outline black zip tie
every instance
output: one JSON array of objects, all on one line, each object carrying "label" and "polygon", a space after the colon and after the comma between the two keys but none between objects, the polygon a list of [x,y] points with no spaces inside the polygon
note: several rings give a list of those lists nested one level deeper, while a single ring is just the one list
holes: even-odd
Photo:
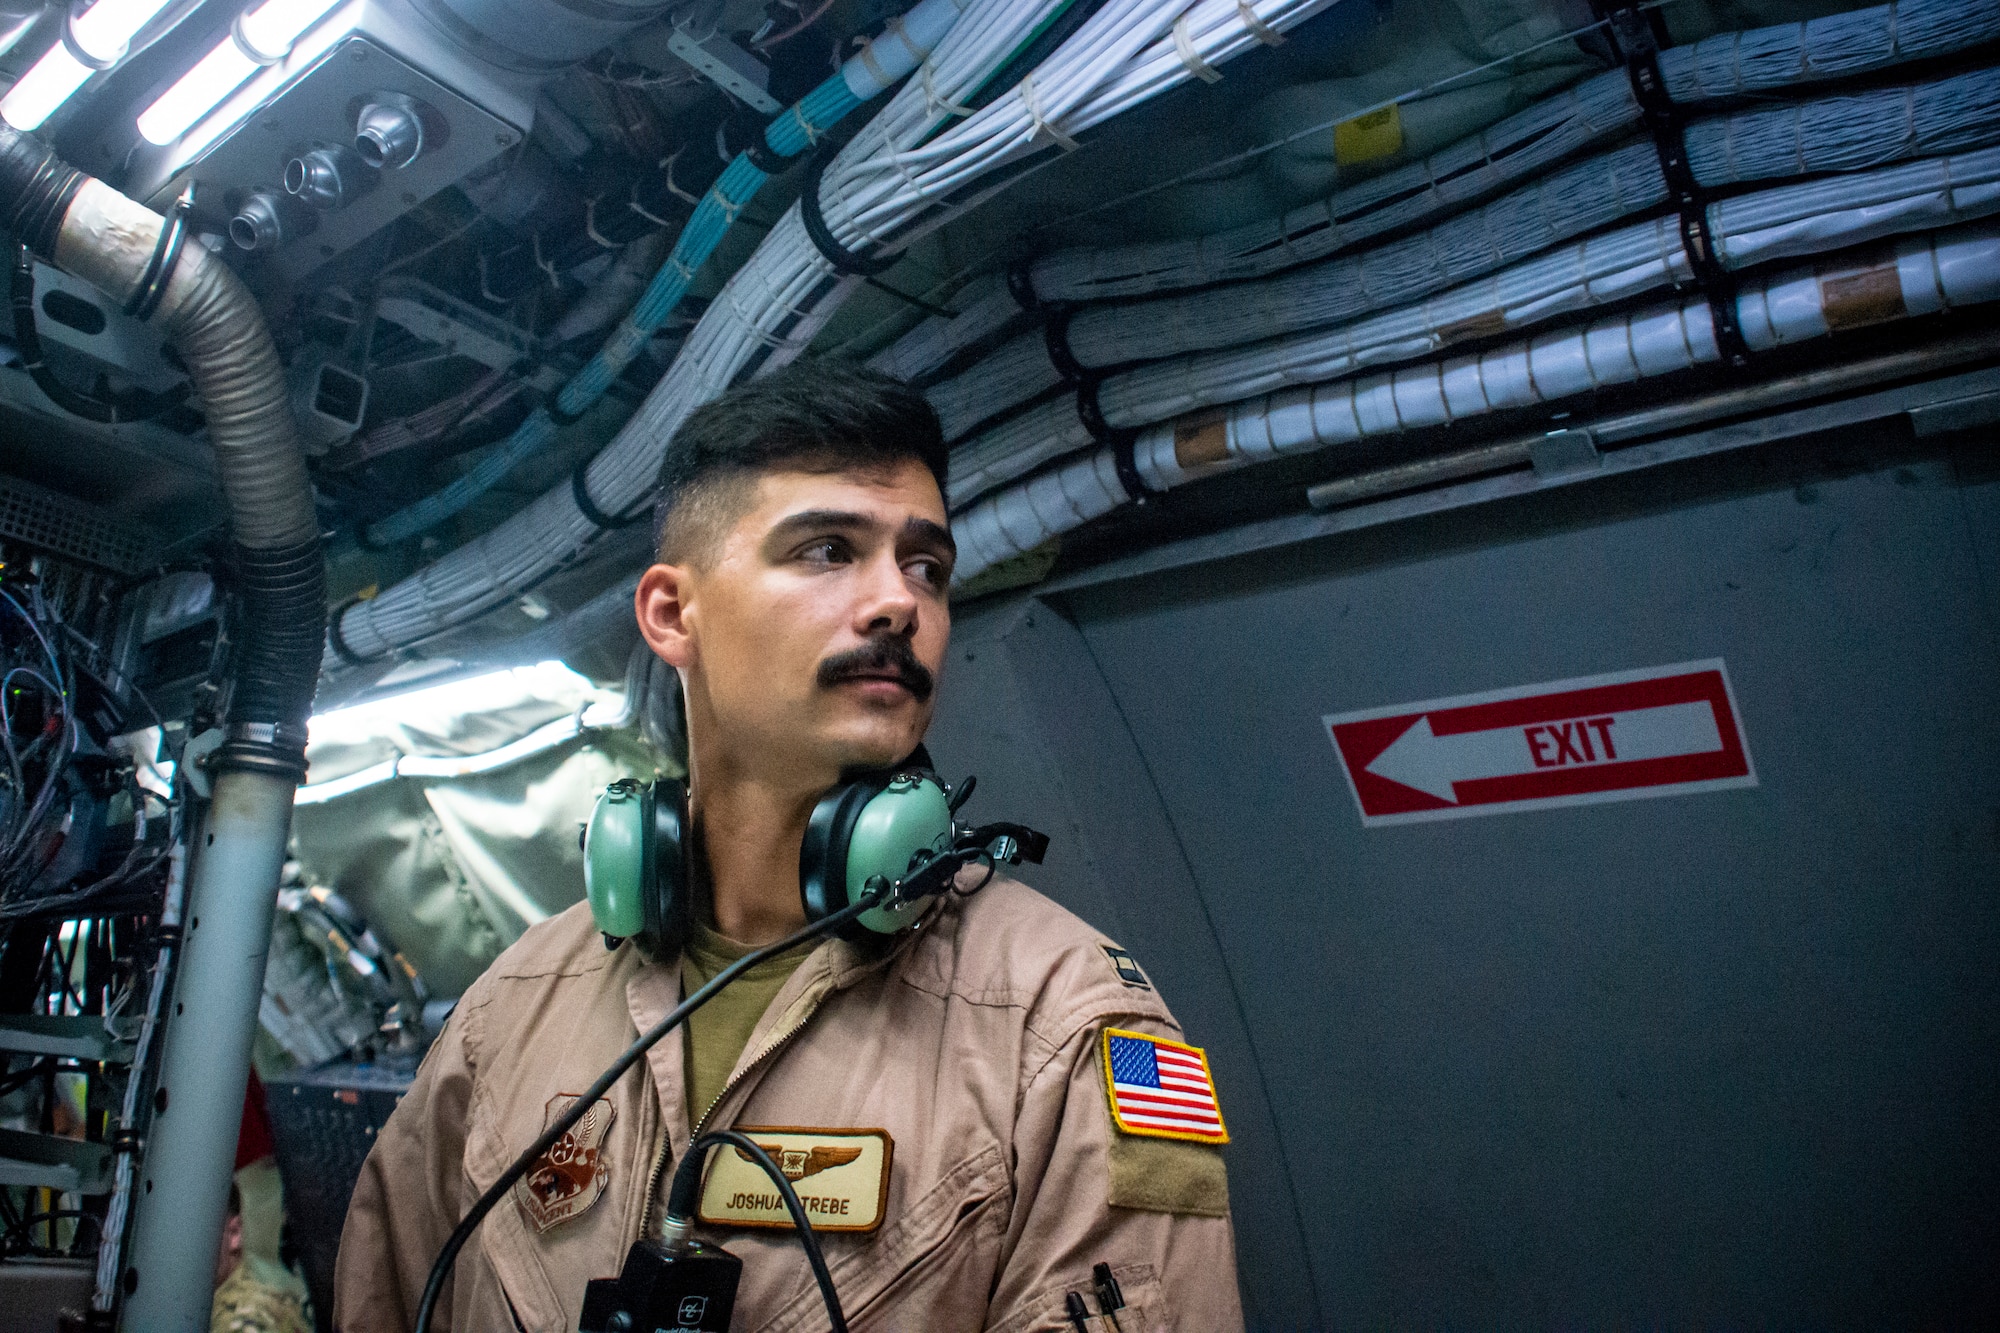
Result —
[{"label": "black zip tie", "polygon": [[589,495],[586,474],[592,458],[584,458],[570,473],[572,497],[578,511],[600,531],[610,531],[630,527],[650,516],[651,509],[650,497],[643,498],[634,509],[621,516],[610,516],[598,507]]},{"label": "black zip tie", "polygon": [[1069,343],[1068,332],[1073,310],[1067,306],[1050,307],[1043,325],[1043,338],[1049,360],[1065,381],[1080,382],[1090,378],[1092,372],[1077,360]]},{"label": "black zip tie", "polygon": [[1121,432],[1111,426],[1103,413],[1099,395],[1101,377],[1088,376],[1077,383],[1076,398],[1076,410],[1079,419],[1094,440],[1100,443],[1113,442]]},{"label": "black zip tie", "polygon": [[752,165],[769,177],[774,177],[784,174],[794,164],[796,159],[786,157],[768,146],[763,129],[759,128],[750,145],[741,151]]},{"label": "black zip tie", "polygon": [[1593,0],[1593,8],[1606,23],[1613,48],[1623,60],[1645,125],[1653,141],[1664,179],[1675,206],[1685,255],[1709,307],[1718,350],[1727,366],[1740,371],[1752,364],[1754,356],[1742,331],[1736,308],[1737,283],[1716,252],[1706,210],[1711,197],[1695,178],[1686,151],[1684,117],[1669,95],[1658,65],[1659,38],[1647,14],[1630,5]]},{"label": "black zip tie", "polygon": [[371,658],[359,655],[347,644],[341,631],[341,622],[346,612],[364,600],[359,594],[346,599],[337,606],[329,618],[327,635],[329,644],[338,658],[349,666],[362,667],[381,661],[387,653]]},{"label": "black zip tie", "polygon": [[820,187],[824,172],[833,157],[830,153],[821,155],[814,161],[800,196],[801,218],[809,238],[821,255],[836,272],[847,276],[864,277],[878,276],[893,267],[901,257],[899,253],[870,256],[857,255],[841,246],[832,235],[825,222],[819,198]]},{"label": "black zip tie", "polygon": [[124,307],[125,314],[142,321],[149,319],[157,309],[180,256],[188,230],[188,220],[193,202],[195,185],[191,180],[169,211],[149,261],[133,294]]},{"label": "black zip tie", "polygon": [[1042,303],[1033,283],[1031,268],[1032,259],[1023,259],[1005,268],[1005,281],[1009,293],[1023,311],[1035,311]]},{"label": "black zip tie", "polygon": [[1135,448],[1138,436],[1135,431],[1123,431],[1111,442],[1115,471],[1132,504],[1143,506],[1152,498],[1163,493],[1147,483],[1136,468]]}]

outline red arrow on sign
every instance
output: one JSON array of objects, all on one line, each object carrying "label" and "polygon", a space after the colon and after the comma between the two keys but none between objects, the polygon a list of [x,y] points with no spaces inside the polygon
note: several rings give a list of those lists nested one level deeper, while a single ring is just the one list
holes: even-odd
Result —
[{"label": "red arrow on sign", "polygon": [[1528,686],[1325,718],[1366,826],[1756,784],[1721,660]]}]

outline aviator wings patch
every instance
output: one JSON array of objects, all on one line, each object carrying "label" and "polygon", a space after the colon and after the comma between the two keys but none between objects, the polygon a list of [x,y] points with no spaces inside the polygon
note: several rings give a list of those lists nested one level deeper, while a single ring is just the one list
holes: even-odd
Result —
[{"label": "aviator wings patch", "polygon": [[[864,1150],[859,1147],[840,1147],[816,1145],[809,1149],[787,1146],[777,1142],[756,1144],[775,1161],[787,1179],[795,1183],[834,1167],[845,1165],[858,1159]],[[754,1157],[739,1146],[734,1152],[746,1162],[754,1162]]]}]

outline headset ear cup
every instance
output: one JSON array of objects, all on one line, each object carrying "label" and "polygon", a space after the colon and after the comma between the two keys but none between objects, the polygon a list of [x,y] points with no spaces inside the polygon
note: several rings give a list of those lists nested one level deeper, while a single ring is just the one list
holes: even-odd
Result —
[{"label": "headset ear cup", "polygon": [[690,819],[687,785],[677,779],[661,778],[651,785],[646,816],[646,930],[640,942],[643,949],[654,959],[663,960],[677,956],[685,941],[691,903],[689,863]]},{"label": "headset ear cup", "polygon": [[594,920],[609,942],[642,935],[647,930],[648,903],[654,895],[649,882],[650,793],[637,782],[627,779],[611,784],[597,802],[583,838],[585,888]]},{"label": "headset ear cup", "polygon": [[[888,776],[874,775],[842,785],[822,799],[815,808],[801,846],[801,891],[807,919],[817,921],[846,907],[878,880],[900,881],[927,858],[948,851],[954,827],[945,790],[931,774],[905,769]],[[922,914],[915,903],[895,909],[872,908],[841,929],[840,936],[851,941],[877,940],[900,931]]]},{"label": "headset ear cup", "polygon": [[[809,922],[821,920],[849,905],[848,854],[854,827],[862,811],[885,784],[865,779],[840,785],[819,800],[811,816],[801,846],[800,877],[803,912]],[[851,922],[838,932],[843,939],[863,940],[873,933]]]}]

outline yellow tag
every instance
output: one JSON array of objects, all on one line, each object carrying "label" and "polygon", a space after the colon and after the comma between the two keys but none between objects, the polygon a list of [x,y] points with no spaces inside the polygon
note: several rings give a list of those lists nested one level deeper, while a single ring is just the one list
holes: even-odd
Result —
[{"label": "yellow tag", "polygon": [[1403,144],[1403,134],[1398,107],[1393,104],[1334,125],[1334,157],[1339,165],[1353,165],[1391,156],[1401,151]]},{"label": "yellow tag", "polygon": [[[830,1129],[737,1126],[770,1155],[793,1186],[815,1231],[864,1232],[876,1230],[883,1221],[893,1145],[889,1133],[878,1129]],[[713,1150],[697,1216],[705,1224],[790,1229],[793,1224],[778,1188],[749,1155],[730,1144]]]}]

